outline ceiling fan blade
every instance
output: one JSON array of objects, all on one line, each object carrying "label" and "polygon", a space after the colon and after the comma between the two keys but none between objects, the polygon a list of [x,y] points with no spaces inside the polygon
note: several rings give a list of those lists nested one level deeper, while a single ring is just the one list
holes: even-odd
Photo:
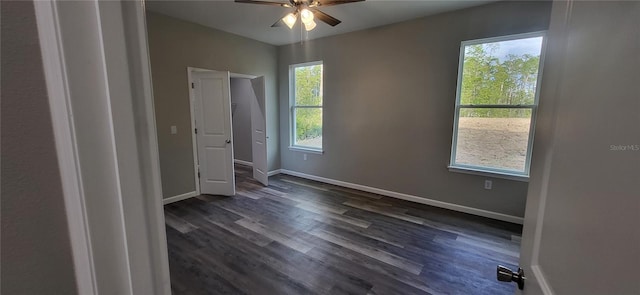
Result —
[{"label": "ceiling fan blade", "polygon": [[269,5],[274,6],[289,7],[293,7],[288,3],[276,2],[268,1],[248,0],[236,0],[233,2],[240,3],[254,4]]},{"label": "ceiling fan blade", "polygon": [[316,6],[333,6],[337,5],[344,4],[359,2],[363,2],[366,0],[318,0]]},{"label": "ceiling fan blade", "polygon": [[[286,13],[274,23],[271,27],[279,27],[286,26],[286,23],[284,22],[284,18],[287,17],[288,14],[290,14],[290,12],[288,12]],[[298,13],[296,12],[295,12],[294,15]]]},{"label": "ceiling fan blade", "polygon": [[335,26],[341,23],[341,21],[319,10],[315,9],[312,10],[312,11],[315,17],[321,21],[322,21],[332,26]]},{"label": "ceiling fan blade", "polygon": [[283,21],[281,20],[283,19],[279,19],[270,27],[280,27],[285,25]]}]

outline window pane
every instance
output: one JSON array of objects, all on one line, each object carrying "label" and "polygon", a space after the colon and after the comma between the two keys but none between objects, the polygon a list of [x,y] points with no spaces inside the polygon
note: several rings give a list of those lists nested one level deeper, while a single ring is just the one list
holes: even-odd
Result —
[{"label": "window pane", "polygon": [[460,164],[521,172],[525,172],[525,167],[531,119],[531,109],[488,109],[466,108],[460,110],[457,141],[455,153],[455,163]]},{"label": "window pane", "polygon": [[295,105],[312,106],[317,106],[322,105],[322,91],[323,85],[322,81],[323,65],[314,65],[310,66],[296,67],[294,71],[295,85]]},{"label": "window pane", "polygon": [[296,130],[295,135],[295,145],[322,149],[322,108],[296,108],[295,111]]},{"label": "window pane", "polygon": [[530,105],[534,104],[542,43],[542,37],[529,38],[464,46],[464,59],[460,100],[461,105],[478,104],[497,104],[514,105],[521,104]]}]

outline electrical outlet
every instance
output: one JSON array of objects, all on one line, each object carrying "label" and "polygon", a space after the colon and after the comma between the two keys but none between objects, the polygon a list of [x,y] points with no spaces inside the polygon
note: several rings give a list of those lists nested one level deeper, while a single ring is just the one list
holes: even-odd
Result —
[{"label": "electrical outlet", "polygon": [[484,185],[484,189],[485,189],[489,190],[492,189],[492,181],[490,180],[485,180]]},{"label": "electrical outlet", "polygon": [[306,161],[307,159],[307,154],[303,154],[303,160]]},{"label": "electrical outlet", "polygon": [[177,134],[177,126],[173,125],[170,129],[171,129],[171,134]]}]

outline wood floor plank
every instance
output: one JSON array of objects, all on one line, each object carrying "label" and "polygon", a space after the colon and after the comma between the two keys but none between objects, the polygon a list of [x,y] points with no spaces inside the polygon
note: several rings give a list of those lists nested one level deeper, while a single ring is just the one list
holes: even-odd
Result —
[{"label": "wood floor plank", "polygon": [[179,259],[180,254],[175,251],[169,251],[169,262],[171,274],[171,284],[172,294],[177,295],[206,295],[214,293],[219,294],[246,294],[232,285],[203,263],[198,260],[189,260]]},{"label": "wood floor plank", "polygon": [[[204,230],[210,230],[214,226],[224,229],[230,233],[243,238],[246,240],[259,246],[264,246],[272,242],[273,240],[245,228],[234,222],[242,218],[236,218],[237,214],[229,215],[223,210],[213,206],[209,207],[205,210],[197,210],[190,206],[186,208],[183,209],[189,211],[188,219],[200,228]],[[213,211],[221,213],[214,216],[210,215]],[[200,209],[207,207],[208,206],[201,206]]]},{"label": "wood floor plank", "polygon": [[312,231],[311,234],[324,240],[331,242],[335,244],[378,260],[397,267],[404,270],[417,275],[421,272],[423,266],[403,258],[381,250],[372,248],[368,246],[352,242],[351,240],[338,235],[321,230]]},{"label": "wood floor plank", "polygon": [[[311,294],[316,293],[306,287],[306,282],[293,279],[296,274],[295,269],[273,259],[267,251],[262,250],[263,248],[247,242],[240,237],[234,235],[230,235],[220,228],[212,227],[206,229],[202,228],[197,232],[190,233],[191,238],[197,239],[202,248],[192,252],[198,260],[209,264],[207,269],[212,270],[237,288],[249,294],[263,294],[267,292],[271,294]],[[252,283],[248,284],[246,280]]]},{"label": "wood floor plank", "polygon": [[338,191],[343,192],[349,194],[353,194],[358,196],[362,196],[371,199],[379,200],[383,198],[383,196],[381,195],[371,193],[352,189],[343,187],[335,186],[333,186],[329,189],[332,191]]},{"label": "wood floor plank", "polygon": [[303,181],[297,181],[285,178],[284,177],[281,181],[300,186],[302,186],[313,189],[323,191],[328,191],[328,189],[323,187],[319,185],[310,184],[306,183]]},{"label": "wood floor plank", "polygon": [[349,201],[342,203],[345,205],[372,212],[387,216],[406,221],[418,224],[424,224],[424,219],[420,218],[405,214],[406,213],[399,212],[386,208],[372,205],[367,203],[354,201]]},{"label": "wood floor plank", "polygon": [[197,229],[197,227],[188,222],[181,218],[174,215],[169,212],[165,212],[165,223],[169,226],[175,229],[181,233],[187,233],[193,230]]},{"label": "wood floor plank", "polygon": [[[267,246],[271,258],[280,261],[290,266],[286,269],[290,272],[301,273],[307,278],[305,283],[314,285],[309,287],[313,290],[322,291],[318,293],[331,294],[334,286],[338,286],[344,290],[351,290],[355,294],[365,294],[373,285],[360,277],[348,274],[308,255],[290,251],[290,249],[278,243],[274,243]],[[300,276],[298,274],[293,276]]]},{"label": "wood floor plank", "polygon": [[285,235],[276,231],[272,230],[261,224],[253,220],[249,219],[243,219],[236,221],[237,224],[264,236],[268,238],[278,242],[294,250],[304,253],[308,252],[308,251],[314,247],[291,237]]},{"label": "wood floor plank", "polygon": [[325,220],[330,219],[346,223],[357,226],[363,228],[368,228],[371,224],[370,222],[360,219],[348,216],[342,215],[337,214],[329,212],[323,212],[315,209],[311,207],[307,207],[302,209],[318,214],[311,217],[320,222],[324,222]]},{"label": "wood floor plank", "polygon": [[[226,238],[210,248],[219,253],[236,253],[233,255],[241,255],[238,260],[243,260],[249,258],[255,263],[248,267],[243,267],[242,270],[258,276],[276,277],[272,281],[289,284],[293,284],[299,287],[301,286],[316,293],[322,293],[329,290],[332,279],[321,273],[318,273],[319,269],[314,269],[309,260],[303,265],[291,263],[288,258],[292,256],[305,256],[304,254],[294,251],[287,247],[278,243],[271,243],[263,247],[256,247],[251,244],[245,242],[241,236],[231,236]],[[223,231],[212,230],[207,234],[215,236],[219,236],[223,235]],[[282,249],[279,251],[273,251],[273,249]],[[279,291],[273,294],[280,294]]]},{"label": "wood floor plank", "polygon": [[[230,251],[226,253],[219,252],[208,249],[201,249],[194,255],[216,270],[216,273],[232,284],[238,289],[248,294],[289,294],[293,295],[304,294],[314,294],[300,285],[290,283],[284,278],[278,276],[262,263],[246,260],[244,253],[237,253],[229,255]],[[259,275],[260,270],[265,270],[264,275]],[[245,269],[256,269],[248,273]]]},{"label": "wood floor plank", "polygon": [[282,192],[273,189],[268,187],[266,187],[261,184],[257,184],[253,182],[250,182],[245,180],[239,183],[238,187],[247,190],[252,191],[256,191],[261,193],[266,194],[277,196],[282,194]]},{"label": "wood floor plank", "polygon": [[330,222],[324,222],[325,228],[331,228],[333,232],[343,230],[362,237],[367,238],[391,245],[400,248],[404,248],[404,245],[400,241],[392,239],[387,238],[387,235],[382,235],[377,232],[373,232],[367,229],[350,226],[347,224],[334,222],[328,221]]},{"label": "wood floor plank", "polygon": [[350,250],[345,248],[319,245],[307,253],[307,255],[335,266],[344,271],[370,280],[374,286],[379,285],[395,291],[388,294],[426,294],[433,293],[433,290],[417,276],[377,260],[371,259],[367,256]]},{"label": "wood floor plank", "polygon": [[456,239],[462,243],[471,244],[484,247],[484,248],[503,253],[517,257],[519,256],[519,250],[520,246],[519,243],[509,239],[501,239],[486,233],[478,232],[469,232],[466,230],[461,230],[460,228],[440,222],[428,220],[424,220],[424,224],[429,226],[429,227],[452,233],[456,235]]},{"label": "wood floor plank", "polygon": [[265,246],[273,242],[273,240],[261,234],[255,234],[255,232],[248,230],[244,227],[241,226],[234,222],[234,223],[223,222],[213,219],[205,218],[206,221],[228,231],[233,234],[244,239],[253,243],[259,246]]},{"label": "wood floor plank", "polygon": [[458,236],[455,234],[419,224],[407,222],[403,220],[369,211],[357,209],[354,208],[354,210],[350,210],[346,213],[344,215],[366,220],[370,220],[372,223],[370,231],[374,231],[375,230],[383,234],[394,237],[398,239],[403,240],[406,244],[419,246],[420,245],[431,240],[436,237],[440,237],[454,239]]},{"label": "wood floor plank", "polygon": [[467,245],[473,246],[492,251],[500,253],[511,256],[515,258],[519,257],[519,248],[516,248],[514,244],[500,243],[492,243],[488,241],[475,239],[469,237],[463,236],[457,236],[456,241],[461,243]]},{"label": "wood floor plank", "polygon": [[316,208],[314,209],[319,210],[330,212],[337,214],[342,214],[344,213],[349,209],[343,206],[328,204],[321,202],[314,202],[312,199],[304,198],[298,196],[287,194],[282,194],[276,197],[284,198],[298,203],[298,207]]},{"label": "wood floor plank", "polygon": [[252,199],[257,200],[261,199],[263,196],[254,192],[246,190],[237,190],[236,192],[236,196],[240,196],[247,197]]},{"label": "wood floor plank", "polygon": [[314,212],[319,211],[329,212],[331,213],[338,214],[342,214],[348,211],[348,209],[344,208],[339,208],[341,207],[309,202],[302,202],[296,207],[303,208],[311,208]]},{"label": "wood floor plank", "polygon": [[331,206],[319,205],[318,203],[306,202],[297,198],[288,197],[286,193],[283,196],[277,197],[269,197],[268,199],[281,203],[284,202],[284,205],[294,206],[294,207],[313,213],[310,217],[317,221],[322,222],[329,220],[334,220],[365,228],[369,227],[371,223],[364,220],[348,216],[341,215],[348,210],[335,206]]},{"label": "wood floor plank", "polygon": [[366,198],[328,190],[324,191],[320,190],[310,189],[304,186],[296,186],[293,184],[290,186],[281,184],[288,184],[276,178],[272,183],[275,189],[283,193],[286,193],[294,197],[302,198],[307,201],[339,206],[344,207],[342,203],[349,200],[367,200]]},{"label": "wood floor plank", "polygon": [[202,248],[186,238],[188,235],[181,234],[172,228],[167,227],[168,250],[172,291],[173,294],[211,294],[211,289],[222,294],[245,294],[236,288],[213,271],[199,259],[194,256],[197,250]]}]

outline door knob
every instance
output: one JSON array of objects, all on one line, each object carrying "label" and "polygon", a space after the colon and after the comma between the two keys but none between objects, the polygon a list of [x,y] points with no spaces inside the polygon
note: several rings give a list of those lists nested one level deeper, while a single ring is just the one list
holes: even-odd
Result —
[{"label": "door knob", "polygon": [[231,140],[227,139],[226,142],[227,144],[231,143]]},{"label": "door knob", "polygon": [[497,278],[499,281],[506,282],[516,282],[520,290],[523,290],[526,277],[524,276],[524,272],[522,268],[518,268],[518,272],[514,272],[510,269],[504,266],[498,264],[497,269]]}]

